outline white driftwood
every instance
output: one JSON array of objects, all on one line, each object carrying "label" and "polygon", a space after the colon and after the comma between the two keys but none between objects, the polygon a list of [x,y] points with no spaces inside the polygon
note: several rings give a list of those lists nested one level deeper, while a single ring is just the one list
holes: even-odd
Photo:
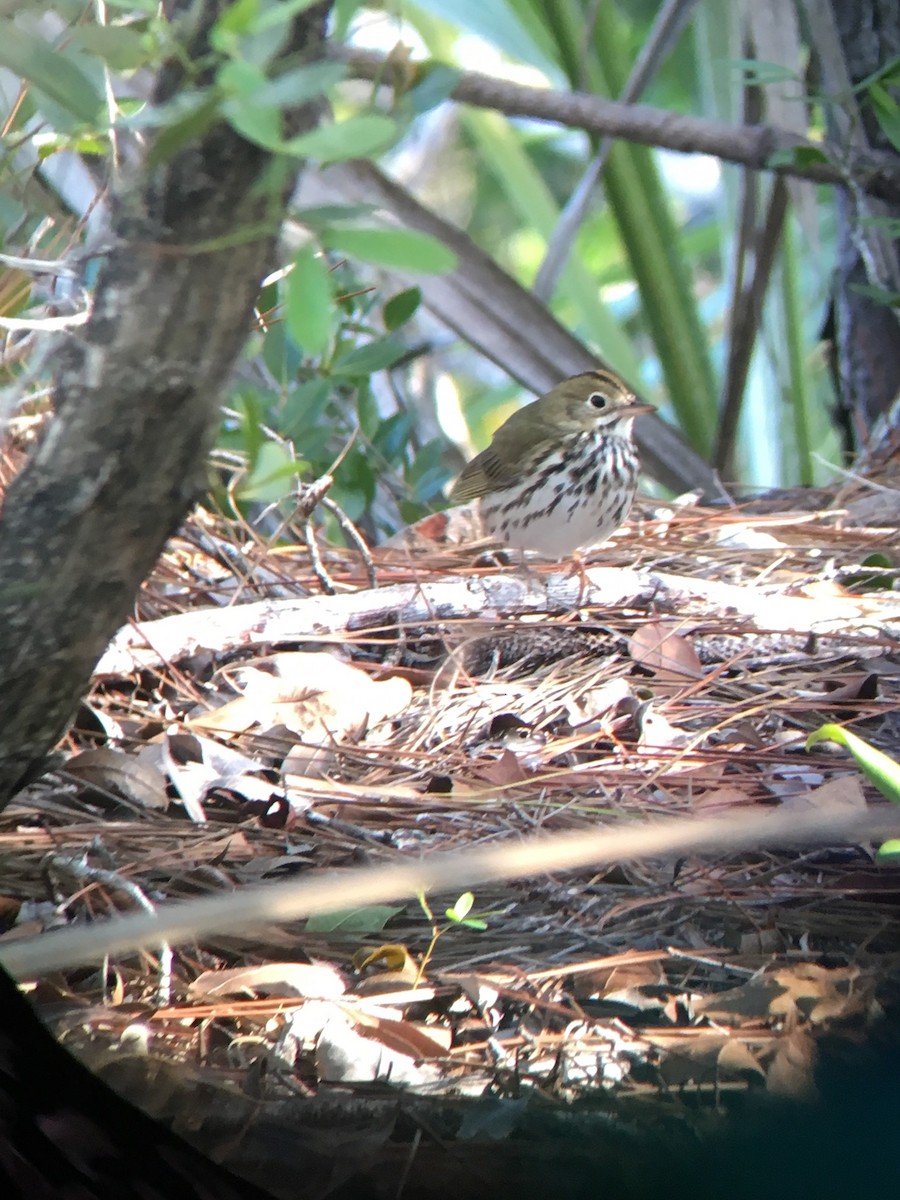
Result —
[{"label": "white driftwood", "polygon": [[584,578],[563,571],[542,576],[511,570],[488,576],[463,576],[418,584],[393,585],[341,595],[267,600],[224,608],[204,608],[122,628],[110,644],[96,668],[96,677],[116,677],[184,658],[205,649],[220,653],[326,637],[367,628],[406,626],[468,618],[557,613],[575,609],[645,609],[651,602],[656,612],[688,618],[733,616],[749,631],[809,634],[848,633],[875,635],[900,632],[900,598],[894,594],[816,597],[790,596],[743,586],[649,570],[597,567],[586,570]]}]

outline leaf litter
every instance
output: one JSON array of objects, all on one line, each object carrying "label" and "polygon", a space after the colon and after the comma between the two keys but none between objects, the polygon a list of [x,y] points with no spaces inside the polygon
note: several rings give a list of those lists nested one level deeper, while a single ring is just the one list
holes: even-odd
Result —
[{"label": "leaf litter", "polygon": [[[555,831],[759,807],[884,804],[844,751],[804,741],[825,722],[846,726],[895,757],[898,753],[900,598],[895,590],[852,591],[869,554],[900,555],[897,528],[824,506],[813,512],[650,508],[598,554],[582,607],[558,602],[583,586],[542,565],[502,571],[470,550],[413,533],[398,545],[372,551],[380,588],[370,590],[355,553],[323,546],[336,596],[325,598],[305,548],[270,548],[247,526],[198,513],[173,541],[138,602],[139,623],[104,661],[56,772],[29,787],[0,818],[6,873],[0,904],[5,939],[131,910],[138,895],[151,904],[272,879]],[[622,862],[612,868],[486,885],[461,907],[455,894],[335,914],[335,920],[214,936],[175,956],[173,1000],[160,1003],[152,961],[119,965],[120,1003],[83,1011],[67,1036],[98,1065],[131,1026],[139,1003],[156,1053],[179,1068],[182,1088],[217,1086],[233,1099],[249,1089],[273,1109],[326,1096],[336,1086],[513,1105],[528,1095],[554,1103],[615,1102],[623,1113],[691,1096],[714,1109],[734,1089],[809,1096],[822,1032],[856,1034],[883,1011],[882,991],[897,974],[900,870],[875,860],[873,845]],[[468,1109],[464,1136],[518,1120],[516,1112]],[[103,1000],[105,983],[96,976],[58,984],[70,998]],[[399,602],[417,596],[414,620]]]}]

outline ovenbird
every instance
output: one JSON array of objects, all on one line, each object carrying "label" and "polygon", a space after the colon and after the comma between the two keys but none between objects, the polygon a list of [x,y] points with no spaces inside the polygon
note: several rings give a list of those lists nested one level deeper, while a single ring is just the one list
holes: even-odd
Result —
[{"label": "ovenbird", "polygon": [[497,429],[489,446],[467,465],[450,493],[451,502],[460,503],[480,498],[482,520],[488,535],[520,550],[532,550],[557,561],[602,541],[623,522],[632,504],[640,465],[633,439],[633,418],[654,408],[640,401],[619,376],[609,370],[598,369],[569,378],[538,399],[518,410]]}]

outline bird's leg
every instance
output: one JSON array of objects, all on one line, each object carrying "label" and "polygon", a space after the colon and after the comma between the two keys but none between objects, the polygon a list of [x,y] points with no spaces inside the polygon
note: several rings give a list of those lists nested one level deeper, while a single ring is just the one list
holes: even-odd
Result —
[{"label": "bird's leg", "polygon": [[586,590],[590,582],[587,574],[584,556],[579,549],[573,551],[571,558],[572,562],[572,567],[568,575],[573,576],[577,574],[579,580],[579,592],[575,607],[576,609],[580,609],[584,603],[586,594]]}]

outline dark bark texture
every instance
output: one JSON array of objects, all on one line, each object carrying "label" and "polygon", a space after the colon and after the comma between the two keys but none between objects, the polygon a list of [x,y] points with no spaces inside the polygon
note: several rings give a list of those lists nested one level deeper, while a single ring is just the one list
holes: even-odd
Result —
[{"label": "dark bark texture", "polygon": [[0,968],[0,1186],[4,1197],[37,1200],[264,1200],[271,1195],[221,1167],[116,1094],[58,1045],[4,972]]},{"label": "dark bark texture", "polygon": [[[833,341],[832,361],[842,413],[846,449],[877,448],[871,434],[879,416],[887,412],[900,390],[900,326],[896,309],[862,292],[859,287],[897,291],[900,278],[900,242],[870,225],[873,218],[900,219],[900,204],[865,197],[857,188],[837,189],[838,257],[834,286],[833,318],[829,326]],[[900,7],[895,0],[831,0],[835,26],[849,81],[856,86],[900,55]],[[865,90],[857,94],[860,118],[845,125],[840,108],[841,82],[825,54],[822,63],[822,79],[826,93],[836,96],[838,104],[828,107],[830,134],[834,141],[866,143],[871,149],[900,158],[876,119]]]},{"label": "dark bark texture", "polygon": [[[0,806],[37,772],[68,724],[111,635],[126,619],[138,588],[204,483],[205,458],[217,424],[220,393],[248,333],[259,282],[271,264],[290,181],[276,178],[271,157],[220,122],[162,164],[147,167],[115,198],[111,249],[98,280],[92,317],[82,332],[59,344],[54,355],[54,414],[43,439],[7,493],[0,521]],[[282,55],[309,60],[320,55],[329,0],[300,14]],[[225,0],[203,0],[203,4],[170,5],[194,25],[185,51],[192,62],[210,64],[209,31]],[[162,70],[155,91],[160,102],[177,93],[185,77],[180,64]],[[313,127],[319,115],[315,103],[290,114],[291,133]],[[205,64],[198,83],[209,83],[214,68]]]}]

